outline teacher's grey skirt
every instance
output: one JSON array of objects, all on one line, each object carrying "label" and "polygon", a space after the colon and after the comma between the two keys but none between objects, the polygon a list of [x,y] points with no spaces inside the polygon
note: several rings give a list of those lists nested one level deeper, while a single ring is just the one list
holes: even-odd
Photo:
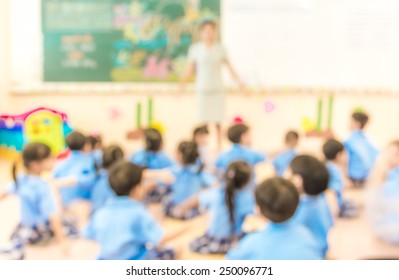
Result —
[{"label": "teacher's grey skirt", "polygon": [[211,123],[219,123],[223,122],[224,118],[225,111],[226,95],[223,91],[205,91],[197,90],[196,94],[197,98],[197,115],[198,123],[202,124]]}]

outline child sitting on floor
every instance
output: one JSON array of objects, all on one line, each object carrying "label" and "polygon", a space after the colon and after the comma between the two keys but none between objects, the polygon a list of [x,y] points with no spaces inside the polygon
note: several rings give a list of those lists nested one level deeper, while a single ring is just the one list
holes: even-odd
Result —
[{"label": "child sitting on floor", "polygon": [[108,199],[116,195],[114,193],[111,189],[109,185],[108,172],[112,165],[121,160],[123,160],[124,156],[124,152],[119,146],[115,145],[110,145],[104,149],[102,161],[102,168],[99,172],[92,192],[91,199],[92,203],[93,211],[100,209]]},{"label": "child sitting on floor", "polygon": [[378,237],[387,242],[393,244],[399,244],[399,141],[393,141],[388,147],[385,159],[384,157],[380,165],[382,169],[379,175],[370,185],[367,195],[367,201],[366,206],[369,218],[372,224],[373,231]]},{"label": "child sitting on floor", "polygon": [[177,256],[173,248],[162,247],[167,241],[178,236],[182,231],[169,235],[164,235],[163,231],[159,226],[141,201],[145,195],[143,186],[141,184],[143,171],[142,168],[129,162],[121,161],[113,166],[109,172],[109,182],[115,196],[110,198],[101,209],[95,212],[85,232],[85,236],[98,242],[100,246],[100,253],[98,259],[109,260],[132,260],[155,259],[173,259]]},{"label": "child sitting on floor", "polygon": [[205,168],[209,168],[211,163],[208,148],[208,144],[209,132],[208,127],[207,125],[203,125],[198,127],[194,129],[193,134],[193,142],[194,142],[198,145],[198,149],[200,157],[199,156],[201,164],[203,164]]},{"label": "child sitting on floor", "polygon": [[291,161],[290,166],[286,174],[287,179],[291,180],[301,193],[300,202],[297,210],[293,218],[293,222],[307,227],[311,231],[319,245],[323,257],[325,256],[328,249],[328,233],[333,224],[332,216],[324,194],[328,187],[329,177],[328,170],[324,164],[313,156],[301,155],[295,158]]},{"label": "child sitting on floor", "polygon": [[290,181],[277,177],[263,181],[255,190],[256,204],[257,204],[256,211],[271,222],[261,231],[249,234],[241,240],[236,248],[229,251],[226,258],[230,260],[319,260],[323,258],[321,251],[314,237],[309,230],[305,227],[292,222],[291,217],[295,214],[299,201],[299,192]]},{"label": "child sitting on floor", "polygon": [[234,161],[228,167],[225,173],[223,186],[207,190],[199,195],[184,202],[174,210],[176,216],[182,215],[191,209],[199,206],[209,210],[211,218],[207,232],[202,236],[193,241],[190,245],[190,249],[195,252],[202,254],[225,254],[244,234],[242,228],[243,223],[246,217],[253,212],[254,202],[254,196],[248,187],[248,183],[251,177],[251,168],[249,164],[243,161]]},{"label": "child sitting on floor", "polygon": [[354,187],[363,187],[364,184],[376,160],[378,153],[378,151],[365,134],[364,129],[367,124],[369,119],[368,115],[362,112],[354,112],[352,116],[350,124],[351,133],[347,139],[344,142],[345,149],[347,150],[349,157],[348,171],[349,177],[352,181]]},{"label": "child sitting on floor", "polygon": [[92,135],[87,136],[86,141],[85,149],[84,151],[90,155],[93,159],[97,167],[101,167],[102,163],[103,154],[103,150],[102,138],[99,134],[95,133],[90,134]]},{"label": "child sitting on floor", "polygon": [[342,173],[341,169],[346,163],[346,153],[343,144],[338,141],[334,139],[329,139],[323,146],[323,151],[326,161],[326,166],[328,170],[329,174],[329,181],[328,185],[331,190],[335,193],[337,199],[339,212],[339,217],[345,218],[349,218],[354,217],[358,214],[357,210],[354,204],[347,200],[344,200],[343,193],[345,185],[344,176]]},{"label": "child sitting on floor", "polygon": [[86,200],[90,199],[92,188],[94,185],[96,174],[95,162],[89,155],[83,152],[86,142],[86,137],[80,132],[75,131],[67,135],[66,142],[71,152],[68,157],[57,164],[53,173],[54,179],[63,179],[66,183],[60,186],[60,193],[63,205],[66,209],[74,202],[80,200]]},{"label": "child sitting on floor", "polygon": [[3,199],[9,194],[14,194],[18,196],[20,200],[20,223],[14,232],[11,237],[11,245],[7,248],[0,249],[0,253],[5,253],[13,259],[24,259],[25,246],[29,244],[37,244],[47,242],[55,236],[60,243],[65,254],[68,249],[65,239],[65,235],[76,237],[77,231],[75,227],[68,223],[63,224],[53,195],[49,184],[41,178],[41,174],[52,170],[54,163],[50,148],[47,145],[39,143],[30,143],[22,150],[22,159],[25,169],[25,173],[16,175],[17,164],[14,165],[13,172],[14,183],[8,187],[7,194],[2,196]]},{"label": "child sitting on floor", "polygon": [[181,165],[172,169],[172,172],[176,179],[171,188],[171,192],[164,203],[165,203],[165,212],[167,216],[182,219],[189,219],[201,214],[199,207],[195,207],[186,212],[183,216],[177,217],[174,216],[174,207],[197,194],[205,188],[211,187],[215,182],[215,178],[205,170],[203,165],[198,165],[199,153],[197,144],[194,142],[181,142],[178,148],[178,160]]},{"label": "child sitting on floor", "polygon": [[272,163],[275,169],[277,176],[283,176],[284,171],[288,168],[291,161],[298,154],[296,150],[296,148],[298,144],[299,138],[299,134],[295,131],[289,131],[286,135],[285,139],[285,143],[286,147],[284,151],[278,154],[274,159]]},{"label": "child sitting on floor", "polygon": [[[232,145],[230,150],[219,155],[215,163],[215,166],[219,172],[219,174],[223,174],[229,165],[231,163],[235,161],[240,160],[247,162],[252,169],[254,169],[255,165],[262,162],[266,160],[266,156],[262,154],[249,149],[249,147],[251,144],[250,130],[248,126],[244,124],[235,124],[228,129],[227,136]],[[255,177],[254,172],[252,173],[253,177],[251,178],[250,185],[255,188]]]},{"label": "child sitting on floor", "polygon": [[[171,158],[163,151],[163,138],[161,133],[155,129],[152,128],[144,130],[144,134],[145,148],[133,154],[130,159],[131,162],[140,166],[147,169],[157,170],[161,169],[170,168],[174,166],[175,164]],[[168,191],[167,185],[155,183],[156,187],[149,193],[146,199],[150,202],[160,202],[165,196]]]}]

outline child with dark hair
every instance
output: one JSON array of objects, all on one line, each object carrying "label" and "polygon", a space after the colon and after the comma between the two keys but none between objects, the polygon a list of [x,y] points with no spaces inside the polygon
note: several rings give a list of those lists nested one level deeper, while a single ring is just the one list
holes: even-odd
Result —
[{"label": "child with dark hair", "polygon": [[[47,172],[51,170],[54,164],[54,160],[49,146],[39,143],[30,143],[22,150],[22,159],[25,173],[17,175],[17,163],[14,164],[12,172],[14,183],[8,187],[7,194],[14,194],[18,196],[20,200],[20,223],[14,232],[11,237],[11,244],[9,248],[0,249],[0,253],[6,253],[13,259],[23,259],[25,246],[29,244],[36,244],[46,242],[55,237],[61,244],[65,253],[67,249],[65,242],[65,235],[77,235],[76,229],[70,224],[63,225],[49,184],[40,177],[43,172]],[[2,198],[7,197],[5,194]]]},{"label": "child with dark hair", "polygon": [[363,112],[356,112],[352,114],[350,125],[351,134],[349,136],[344,142],[345,149],[347,150],[349,157],[348,172],[349,176],[353,183],[354,187],[362,187],[364,184],[376,160],[378,153],[378,151],[365,134],[364,129],[368,122],[369,118],[367,114]]},{"label": "child with dark hair", "polygon": [[163,231],[159,226],[141,201],[144,195],[144,191],[142,183],[143,169],[137,165],[123,161],[118,161],[109,171],[109,183],[115,195],[105,202],[104,206],[94,213],[86,230],[85,236],[98,242],[100,246],[100,253],[97,259],[108,260],[132,260],[155,259],[174,259],[176,255],[174,249],[162,247],[168,240],[176,237],[184,231],[181,230],[165,237]]},{"label": "child with dark hair", "polygon": [[59,162],[55,168],[53,175],[55,179],[64,179],[65,184],[60,186],[60,192],[63,204],[65,207],[69,207],[74,202],[80,200],[89,200],[91,195],[91,191],[95,181],[96,173],[95,162],[88,154],[84,153],[84,148],[86,144],[86,137],[80,132],[75,131],[66,136],[66,141],[67,145],[71,151],[70,155],[65,159]]},{"label": "child with dark hair", "polygon": [[97,167],[101,167],[102,163],[103,152],[102,148],[103,148],[102,136],[96,133],[92,133],[92,134],[86,137],[86,139],[85,152],[89,154],[93,159]]},{"label": "child with dark hair", "polygon": [[295,215],[293,218],[293,222],[306,226],[311,231],[319,245],[322,251],[324,257],[328,249],[328,233],[333,224],[332,216],[324,194],[328,187],[329,175],[327,168],[321,161],[312,156],[305,155],[301,155],[296,157],[291,161],[290,166],[286,174],[287,178],[292,181],[299,190],[301,194],[300,202]]},{"label": "child with dark hair", "polygon": [[323,146],[323,151],[326,161],[326,166],[328,170],[329,174],[329,182],[328,186],[335,194],[337,198],[339,212],[339,216],[345,218],[349,218],[353,217],[357,215],[357,210],[354,204],[348,201],[343,199],[343,192],[345,184],[344,180],[344,176],[342,173],[342,168],[346,163],[346,153],[344,147],[342,143],[334,139],[329,139],[331,140],[327,140]]},{"label": "child with dark hair", "polygon": [[206,168],[209,167],[210,163],[210,159],[208,151],[208,144],[209,132],[208,127],[207,125],[203,125],[198,127],[194,129],[193,134],[193,142],[194,142],[198,145],[198,149],[200,156],[200,161]]},{"label": "child with dark hair", "polygon": [[189,142],[183,141],[178,147],[178,161],[180,165],[172,169],[172,172],[176,179],[174,183],[171,187],[171,193],[169,194],[164,202],[166,215],[174,218],[183,219],[183,220],[193,218],[201,213],[199,208],[197,207],[192,208],[181,216],[174,216],[174,210],[175,206],[196,195],[202,190],[212,186],[215,182],[215,178],[210,174],[204,170],[204,166],[198,164],[199,156],[198,145],[194,142]]},{"label": "child with dark hair", "polygon": [[285,137],[285,144],[286,146],[284,151],[276,156],[273,161],[272,163],[277,175],[279,176],[283,176],[284,171],[288,168],[291,161],[298,154],[296,150],[297,144],[298,146],[299,136],[298,132],[294,131],[288,131]]},{"label": "child with dark hair", "polygon": [[106,200],[115,195],[111,189],[109,185],[108,174],[109,169],[118,161],[123,160],[124,156],[124,152],[119,146],[115,145],[110,145],[104,149],[103,157],[102,162],[102,168],[99,172],[92,192],[91,198],[93,210],[95,211],[102,207],[106,201]]},{"label": "child with dark hair", "polygon": [[144,136],[145,148],[135,153],[131,157],[131,162],[145,168],[152,169],[161,169],[173,167],[174,163],[163,151],[163,138],[161,133],[156,129],[151,128],[144,131]]},{"label": "child with dark hair", "polygon": [[[161,169],[170,168],[174,166],[175,164],[171,158],[163,151],[163,138],[161,133],[156,129],[151,128],[144,131],[144,136],[145,148],[133,154],[130,159],[131,162],[140,166],[147,169],[157,170]],[[150,202],[160,202],[164,197],[167,193],[169,189],[164,184],[156,183],[156,188],[154,188],[152,192],[151,191],[146,199]]]},{"label": "child with dark hair", "polygon": [[[250,129],[247,125],[243,124],[235,124],[228,129],[227,136],[232,145],[230,150],[219,155],[215,163],[216,168],[218,169],[219,173],[223,173],[227,168],[229,164],[235,161],[240,160],[247,162],[252,169],[254,168],[256,164],[263,162],[266,158],[266,156],[260,153],[254,151],[248,148],[251,144]],[[255,179],[254,174],[250,181],[251,186],[255,186]]]},{"label": "child with dark hair", "polygon": [[219,188],[213,188],[202,193],[184,202],[175,209],[176,215],[182,215],[191,209],[199,206],[209,210],[211,214],[211,220],[207,232],[202,236],[193,241],[190,245],[190,249],[195,252],[203,254],[224,254],[243,236],[242,225],[247,215],[253,213],[254,201],[253,194],[247,188],[252,173],[250,165],[243,161],[235,161],[230,164],[225,172],[223,186]]},{"label": "child with dark hair", "polygon": [[266,228],[258,232],[249,234],[241,240],[236,248],[229,251],[226,258],[230,260],[319,260],[323,258],[321,251],[314,237],[308,229],[301,225],[291,222],[299,203],[299,193],[295,186],[289,181],[284,179],[275,177],[264,181],[255,189],[256,206],[256,211],[270,221]]}]

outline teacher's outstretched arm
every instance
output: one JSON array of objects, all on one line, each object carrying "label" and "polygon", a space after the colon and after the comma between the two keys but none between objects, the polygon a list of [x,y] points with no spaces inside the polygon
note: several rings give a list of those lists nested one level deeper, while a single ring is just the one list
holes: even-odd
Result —
[{"label": "teacher's outstretched arm", "polygon": [[194,74],[195,72],[195,63],[193,62],[189,62],[180,80],[180,91],[183,92],[185,91],[185,88],[186,84]]},{"label": "teacher's outstretched arm", "polygon": [[229,59],[225,59],[225,64],[231,76],[235,81],[237,83],[241,90],[243,90],[245,89],[245,85],[242,81],[240,77],[237,73],[235,69],[231,63]]}]

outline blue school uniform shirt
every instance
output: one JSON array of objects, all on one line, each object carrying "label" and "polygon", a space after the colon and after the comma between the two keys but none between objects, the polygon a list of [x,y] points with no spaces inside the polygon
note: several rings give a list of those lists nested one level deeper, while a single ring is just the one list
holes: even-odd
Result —
[{"label": "blue school uniform shirt", "polygon": [[328,249],[328,233],[333,224],[333,219],[328,205],[324,194],[314,196],[306,195],[302,195],[296,212],[292,220],[294,223],[302,225],[309,229],[314,236],[322,251],[323,256],[325,255]]},{"label": "blue school uniform shirt", "polygon": [[352,132],[348,138],[344,143],[345,148],[347,151],[349,156],[348,171],[350,178],[358,180],[362,180],[366,179],[374,164],[376,160],[378,154],[378,150],[371,143],[362,130],[357,130]]},{"label": "blue school uniform shirt", "polygon": [[380,238],[385,241],[392,244],[399,244],[399,168],[393,168],[387,175],[387,177],[382,186],[370,189],[368,196],[369,198],[367,201],[368,215],[371,222],[374,233]]},{"label": "blue school uniform shirt", "polygon": [[90,155],[93,159],[97,167],[98,165],[98,167],[102,166],[103,162],[103,151],[100,149],[96,149],[91,152],[90,151]]},{"label": "blue school uniform shirt", "polygon": [[149,213],[143,204],[128,197],[124,196],[116,196],[109,199],[102,208],[94,213],[84,234],[86,238],[94,240],[98,242],[100,247],[99,259],[112,260],[136,260],[145,258],[148,251],[148,245],[157,245],[163,237],[163,232],[154,219]]},{"label": "blue school uniform shirt", "polygon": [[329,181],[328,185],[330,189],[334,191],[337,197],[337,198],[339,209],[342,209],[344,205],[344,201],[342,193],[343,193],[344,186],[344,182],[343,175],[339,167],[335,164],[331,162],[327,162],[326,165],[327,169],[329,173]]},{"label": "blue school uniform shirt", "polygon": [[102,207],[108,199],[115,196],[115,194],[111,188],[109,184],[109,179],[107,170],[103,169],[99,171],[97,178],[92,191],[91,200],[93,208],[94,212],[95,211]]},{"label": "blue school uniform shirt", "polygon": [[283,176],[283,174],[285,171],[289,166],[292,160],[297,156],[297,152],[294,150],[288,150],[284,152],[283,152],[276,156],[272,163],[275,169],[278,176]]},{"label": "blue school uniform shirt", "polygon": [[[225,200],[225,191],[224,187],[210,189],[202,193],[199,197],[200,206],[208,209],[211,214],[211,220],[207,232],[207,234],[214,238],[221,239],[229,238],[232,233],[228,210]],[[254,197],[251,191],[247,188],[236,192],[234,205],[235,205],[234,213],[235,218],[234,229],[234,234],[239,235],[242,233],[242,225],[247,215],[253,213],[254,203]]]},{"label": "blue school uniform shirt", "polygon": [[143,149],[139,151],[132,155],[130,160],[131,162],[140,166],[145,167],[149,169],[162,169],[172,167],[174,164],[173,160],[165,153],[162,151],[156,152],[156,153]]},{"label": "blue school uniform shirt", "polygon": [[235,249],[230,250],[227,254],[226,259],[231,260],[321,260],[323,257],[321,250],[314,237],[306,227],[288,221],[288,222],[278,224],[276,223],[269,223],[263,230],[249,234],[243,238]]},{"label": "blue school uniform shirt", "polygon": [[193,164],[185,167],[181,166],[176,167],[172,169],[172,174],[175,176],[176,180],[171,188],[172,192],[172,204],[176,205],[181,203],[187,199],[200,192],[203,188],[207,188],[211,186],[216,182],[215,178],[211,174],[204,170],[200,171],[198,164]]},{"label": "blue school uniform shirt", "polygon": [[246,162],[253,167],[257,164],[266,160],[266,156],[260,153],[254,151],[243,146],[239,144],[233,144],[230,150],[219,155],[215,163],[216,168],[225,171],[231,163],[238,160],[242,160]]},{"label": "blue school uniform shirt", "polygon": [[[223,178],[223,173],[228,167],[231,163],[238,160],[242,160],[246,162],[253,168],[257,164],[262,162],[266,160],[266,156],[263,154],[254,151],[243,146],[239,144],[233,144],[230,150],[219,155],[215,163],[215,166],[218,170],[218,176]],[[250,182],[248,184],[252,189],[256,187],[256,182],[255,173],[253,172],[251,176]]]},{"label": "blue school uniform shirt", "polygon": [[383,192],[383,197],[399,197],[399,167],[396,167],[391,170],[387,175],[387,177],[384,183],[382,188]]},{"label": "blue school uniform shirt", "polygon": [[91,190],[93,186],[95,181],[96,175],[95,165],[93,159],[89,155],[84,153],[80,151],[72,151],[70,155],[65,159],[60,162],[56,167],[54,173],[54,178],[77,177],[77,183],[75,186],[62,188],[60,190],[61,197],[64,205],[67,206],[76,200],[81,199],[89,199],[91,194]]},{"label": "blue school uniform shirt", "polygon": [[13,183],[7,187],[7,192],[10,194],[14,194],[18,196],[20,200],[21,224],[28,226],[34,226],[44,224],[48,222],[51,215],[55,214],[57,210],[55,202],[48,183],[38,176],[26,175],[22,175],[17,178],[18,184]]},{"label": "blue school uniform shirt", "polygon": [[338,193],[340,193],[343,191],[344,187],[344,182],[343,175],[339,167],[335,164],[331,162],[327,162],[326,165],[327,169],[329,173],[329,181],[328,186],[334,191]]}]

